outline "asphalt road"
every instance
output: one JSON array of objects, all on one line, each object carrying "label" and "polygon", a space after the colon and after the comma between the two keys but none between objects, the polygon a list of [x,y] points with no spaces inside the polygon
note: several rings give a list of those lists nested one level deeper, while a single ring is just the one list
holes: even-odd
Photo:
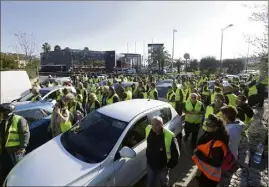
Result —
[{"label": "asphalt road", "polygon": [[[172,170],[170,173],[170,185],[168,186],[180,187],[187,186],[188,184],[192,179],[195,175],[197,170],[196,165],[195,167],[191,158],[192,155],[190,147],[190,140],[188,140],[188,141],[185,145],[184,141],[182,141],[182,145],[180,158],[178,163],[176,167],[172,169]],[[134,187],[146,187],[147,185],[146,179],[147,180],[146,176],[140,180]]]}]

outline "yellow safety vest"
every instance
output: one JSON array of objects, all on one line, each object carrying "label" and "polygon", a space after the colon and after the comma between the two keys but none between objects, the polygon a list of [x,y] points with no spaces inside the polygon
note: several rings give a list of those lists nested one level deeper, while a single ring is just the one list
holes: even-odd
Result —
[{"label": "yellow safety vest", "polygon": [[[202,128],[203,130],[207,130],[207,128],[205,124],[206,124],[206,119],[208,118],[209,114],[214,114],[214,109],[212,105],[208,105],[210,106],[207,106],[205,115],[204,120],[203,127]],[[218,112],[216,115],[219,117],[222,117],[222,112]]]},{"label": "yellow safety vest", "polygon": [[90,107],[90,112],[94,111],[96,107],[95,105],[95,101],[93,101]]},{"label": "yellow safety vest", "polygon": [[144,100],[145,99],[147,99],[148,98],[148,94],[146,92],[142,92]]},{"label": "yellow safety vest", "polygon": [[[163,128],[164,136],[165,147],[167,159],[167,161],[168,163],[171,158],[171,144],[173,140],[174,136],[175,137],[174,133],[167,129]],[[148,125],[146,128],[146,139],[147,139],[150,132],[152,128],[151,125]]]},{"label": "yellow safety vest", "polygon": [[91,88],[91,93],[95,93],[96,91],[96,86],[93,84]]},{"label": "yellow safety vest", "polygon": [[229,95],[225,95],[228,97],[229,101],[228,105],[230,105],[236,107],[237,105],[236,104],[237,96],[234,94],[227,94]]},{"label": "yellow safety vest", "polygon": [[171,102],[172,98],[173,97],[177,95],[173,92],[169,95],[168,102],[175,110],[176,106],[176,102]]},{"label": "yellow safety vest", "polygon": [[[176,101],[180,101],[181,97],[180,99],[180,90],[182,89],[178,88],[177,87],[175,94],[176,95],[175,98]],[[184,95],[183,96],[184,98]]]},{"label": "yellow safety vest", "polygon": [[207,91],[205,91],[207,87],[205,86],[204,86],[202,91],[202,95],[207,96],[211,95],[210,94],[209,90]]},{"label": "yellow safety vest", "polygon": [[106,101],[107,106],[108,104],[112,104],[113,102],[113,98],[118,96],[115,94],[113,96],[109,98],[107,96]]},{"label": "yellow safety vest", "polygon": [[169,102],[170,94],[172,94],[172,91],[168,92],[166,94],[166,101]]},{"label": "yellow safety vest", "polygon": [[256,85],[253,85],[250,89],[249,87],[248,97],[253,96],[251,95],[256,95],[258,93]]},{"label": "yellow safety vest", "polygon": [[70,122],[69,120],[65,122],[66,123],[62,122],[60,123],[61,133],[63,133],[69,130],[72,126],[71,120]]},{"label": "yellow safety vest", "polygon": [[[11,124],[8,131],[8,135],[7,140],[5,146],[6,147],[11,147],[20,146],[20,138],[18,128],[18,122],[20,121],[21,117],[22,116],[14,115],[13,116],[11,122]],[[7,124],[9,123],[6,123],[5,130],[6,132]]]},{"label": "yellow safety vest", "polygon": [[125,92],[127,96],[124,100],[131,100],[132,98],[132,92],[128,90],[128,91]]},{"label": "yellow safety vest", "polygon": [[[189,89],[183,90],[185,89],[182,89],[183,97],[183,102],[184,102],[188,99],[187,96],[189,92]],[[189,95],[190,97],[190,94]]]},{"label": "yellow safety vest", "polygon": [[185,105],[187,112],[195,112],[195,114],[187,114],[186,112],[185,117],[185,121],[189,122],[190,123],[194,123],[196,124],[201,123],[202,117],[200,113],[202,108],[202,104],[203,105],[200,101],[197,101],[194,108],[193,107],[193,106],[190,100],[188,100]]},{"label": "yellow safety vest", "polygon": [[155,99],[154,94],[155,91],[158,93],[156,89],[157,88],[150,90],[149,93],[148,98],[151,99]]},{"label": "yellow safety vest", "polygon": [[56,100],[60,100],[61,99],[63,95],[61,94],[57,96],[56,99]]},{"label": "yellow safety vest", "polygon": [[267,89],[268,87],[268,77],[266,78],[261,81],[261,85],[262,83]]},{"label": "yellow safety vest", "polygon": [[39,95],[34,96],[31,100],[33,102],[35,102],[37,99]]}]

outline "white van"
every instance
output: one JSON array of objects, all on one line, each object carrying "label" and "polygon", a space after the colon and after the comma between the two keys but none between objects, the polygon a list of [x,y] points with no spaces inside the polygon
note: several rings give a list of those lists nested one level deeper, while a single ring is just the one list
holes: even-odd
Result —
[{"label": "white van", "polygon": [[10,102],[15,99],[19,98],[25,95],[30,93],[31,85],[31,84],[30,80],[26,71],[0,71],[1,87],[1,93],[0,97],[1,97],[0,103],[3,103]]}]

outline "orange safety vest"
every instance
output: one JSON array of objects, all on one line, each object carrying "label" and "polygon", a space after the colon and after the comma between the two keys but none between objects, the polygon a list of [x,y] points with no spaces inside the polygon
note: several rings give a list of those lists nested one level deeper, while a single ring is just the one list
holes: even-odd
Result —
[{"label": "orange safety vest", "polygon": [[[221,166],[219,167],[215,167],[208,164],[202,161],[195,155],[191,157],[193,158],[192,159],[202,173],[209,179],[214,181],[219,182],[221,178]],[[210,154],[209,156],[211,146],[212,148],[221,147],[224,153],[224,157],[223,158],[225,157],[228,151],[227,147],[226,146],[224,143],[218,140],[215,141],[213,145],[211,145],[213,140],[212,140],[208,142],[209,143],[199,145],[197,146],[197,150],[199,150],[204,155],[210,158],[211,156]]]}]

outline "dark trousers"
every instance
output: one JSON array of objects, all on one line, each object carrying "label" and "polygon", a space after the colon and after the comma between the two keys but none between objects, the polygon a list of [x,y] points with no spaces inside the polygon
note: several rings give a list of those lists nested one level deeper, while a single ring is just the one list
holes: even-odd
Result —
[{"label": "dark trousers", "polygon": [[192,134],[191,143],[192,149],[195,149],[196,147],[197,142],[197,138],[200,127],[200,122],[199,124],[191,123],[185,121],[184,132],[185,130],[185,138],[183,139],[187,140],[190,134]]},{"label": "dark trousers", "polygon": [[156,187],[159,182],[161,185],[161,187],[167,187],[169,183],[169,173],[170,169],[166,167],[161,170],[157,171],[152,170],[150,166],[148,164],[147,167],[147,186],[150,187]]},{"label": "dark trousers", "polygon": [[13,167],[15,165],[12,162],[12,161],[7,151],[5,150],[7,149],[4,149],[0,156],[0,184],[2,187],[2,184],[4,181],[6,177]]},{"label": "dark trousers", "polygon": [[263,107],[265,98],[265,86],[263,84],[259,84],[257,87],[258,91],[258,99],[259,107]]},{"label": "dark trousers", "polygon": [[202,173],[201,174],[199,178],[199,182],[197,183],[199,183],[199,187],[216,187],[218,183],[219,182],[213,181],[209,179]]},{"label": "dark trousers", "polygon": [[183,104],[179,102],[176,102],[176,106],[175,110],[177,111],[178,115],[182,116],[180,115],[182,115]]}]

